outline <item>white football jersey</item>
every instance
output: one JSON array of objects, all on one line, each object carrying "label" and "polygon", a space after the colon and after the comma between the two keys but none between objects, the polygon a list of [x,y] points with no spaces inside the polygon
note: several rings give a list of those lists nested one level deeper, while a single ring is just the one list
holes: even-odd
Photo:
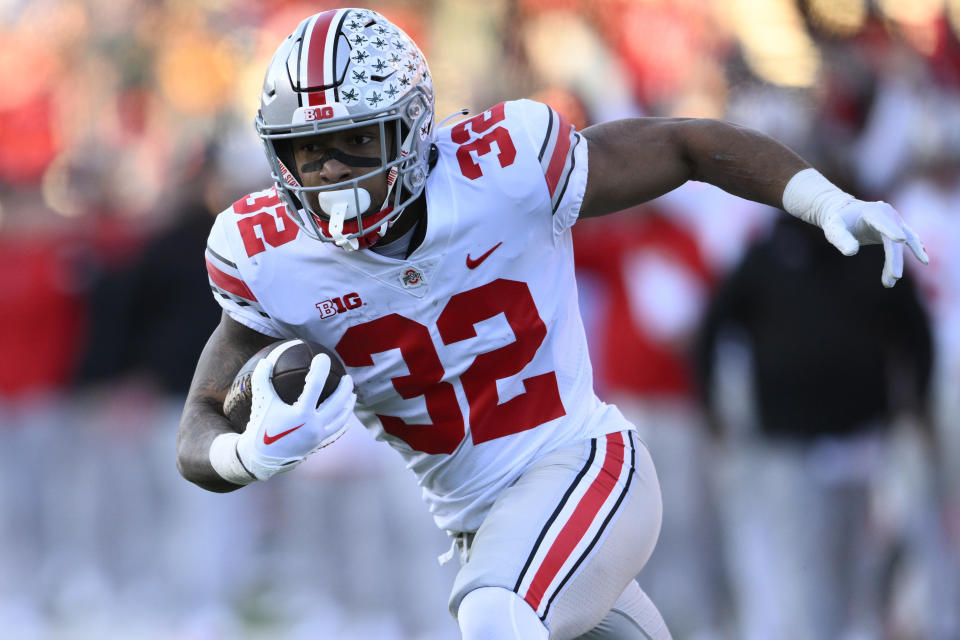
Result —
[{"label": "white football jersey", "polygon": [[617,409],[595,397],[585,335],[578,308],[570,227],[578,216],[587,177],[587,143],[560,115],[544,104],[524,100],[504,103],[438,132],[439,159],[426,184],[427,224],[424,240],[406,260],[391,259],[368,250],[350,252],[305,237],[291,221],[273,189],[249,195],[218,216],[210,235],[206,259],[214,296],[234,320],[267,335],[318,342],[336,351],[354,380],[358,399],[357,415],[374,436],[396,448],[416,475],[438,526],[451,531],[475,531],[495,499],[538,457],[574,442],[630,427]]}]

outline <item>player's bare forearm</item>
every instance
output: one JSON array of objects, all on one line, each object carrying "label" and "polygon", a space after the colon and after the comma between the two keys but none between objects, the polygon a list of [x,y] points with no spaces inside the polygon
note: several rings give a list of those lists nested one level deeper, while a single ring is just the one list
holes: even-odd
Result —
[{"label": "player's bare forearm", "polygon": [[215,492],[229,492],[241,487],[223,479],[212,467],[209,457],[211,443],[219,434],[234,431],[223,412],[223,402],[236,374],[247,360],[261,348],[275,340],[245,327],[224,314],[221,322],[211,335],[199,359],[180,421],[177,444],[177,467],[184,478],[207,490]]},{"label": "player's bare forearm", "polygon": [[735,195],[780,208],[784,189],[791,176],[810,166],[793,151],[765,134],[729,123],[706,119],[635,118],[607,122],[584,129],[581,134],[588,140],[589,160],[589,176],[581,214],[588,217],[602,215],[634,206],[662,195],[690,180],[707,182]]}]

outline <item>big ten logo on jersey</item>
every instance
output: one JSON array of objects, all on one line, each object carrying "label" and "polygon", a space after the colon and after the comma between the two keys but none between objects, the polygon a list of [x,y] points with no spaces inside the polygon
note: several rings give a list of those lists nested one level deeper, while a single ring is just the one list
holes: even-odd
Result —
[{"label": "big ten logo on jersey", "polygon": [[[479,157],[491,152],[495,143],[497,147],[497,157],[502,168],[509,166],[515,161],[517,152],[507,127],[497,126],[506,119],[505,103],[500,103],[484,112],[463,121],[454,126],[451,131],[451,140],[459,145],[456,155],[462,174],[472,180],[482,177],[483,173],[478,161]],[[484,134],[471,140],[471,134]],[[473,153],[476,153],[477,160],[474,159]]]},{"label": "big ten logo on jersey", "polygon": [[266,245],[277,247],[295,239],[299,232],[299,227],[287,217],[287,212],[274,187],[265,191],[253,193],[233,204],[233,212],[244,217],[236,222],[248,257],[251,257],[266,250]]},{"label": "big ten logo on jersey", "polygon": [[352,292],[339,297],[333,298],[316,303],[316,307],[320,312],[320,318],[326,318],[362,306],[363,302],[361,298],[357,292]]},{"label": "big ten logo on jersey", "polygon": [[320,106],[322,107],[305,108],[303,111],[303,116],[305,121],[312,121],[328,119],[334,117],[334,109],[330,106]]}]

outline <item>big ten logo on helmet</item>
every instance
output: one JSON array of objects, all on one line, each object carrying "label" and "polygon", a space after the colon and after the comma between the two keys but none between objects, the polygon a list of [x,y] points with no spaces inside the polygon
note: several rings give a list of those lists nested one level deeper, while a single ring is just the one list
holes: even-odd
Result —
[{"label": "big ten logo on helmet", "polygon": [[322,120],[334,117],[334,109],[330,106],[319,106],[321,107],[305,108],[303,112],[305,122],[306,121]]},{"label": "big ten logo on helmet", "polygon": [[351,292],[342,296],[319,302],[315,305],[321,314],[321,318],[325,318],[360,307],[363,303],[359,294],[355,292]]}]

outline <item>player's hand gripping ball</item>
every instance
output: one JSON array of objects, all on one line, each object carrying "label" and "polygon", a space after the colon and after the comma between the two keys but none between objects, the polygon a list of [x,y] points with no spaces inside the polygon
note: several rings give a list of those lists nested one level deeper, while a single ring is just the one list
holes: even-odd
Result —
[{"label": "player's hand gripping ball", "polygon": [[264,480],[279,472],[289,470],[312,453],[336,440],[347,428],[356,401],[352,380],[335,354],[319,345],[310,345],[300,340],[290,340],[270,345],[251,357],[238,373],[224,402],[224,412],[234,427],[241,435],[237,443],[237,452],[246,469],[260,480]]},{"label": "player's hand gripping ball", "polygon": [[[282,351],[277,359],[270,376],[271,382],[279,398],[288,404],[293,404],[299,397],[303,390],[306,376],[310,369],[311,360],[319,353],[326,353],[331,361],[329,373],[320,394],[319,401],[323,401],[335,390],[345,370],[337,355],[320,345],[306,343],[297,339],[292,346]],[[243,432],[250,418],[252,399],[252,377],[255,367],[274,350],[288,343],[281,341],[269,345],[260,350],[247,361],[236,375],[224,403],[224,412],[238,434]]]}]

